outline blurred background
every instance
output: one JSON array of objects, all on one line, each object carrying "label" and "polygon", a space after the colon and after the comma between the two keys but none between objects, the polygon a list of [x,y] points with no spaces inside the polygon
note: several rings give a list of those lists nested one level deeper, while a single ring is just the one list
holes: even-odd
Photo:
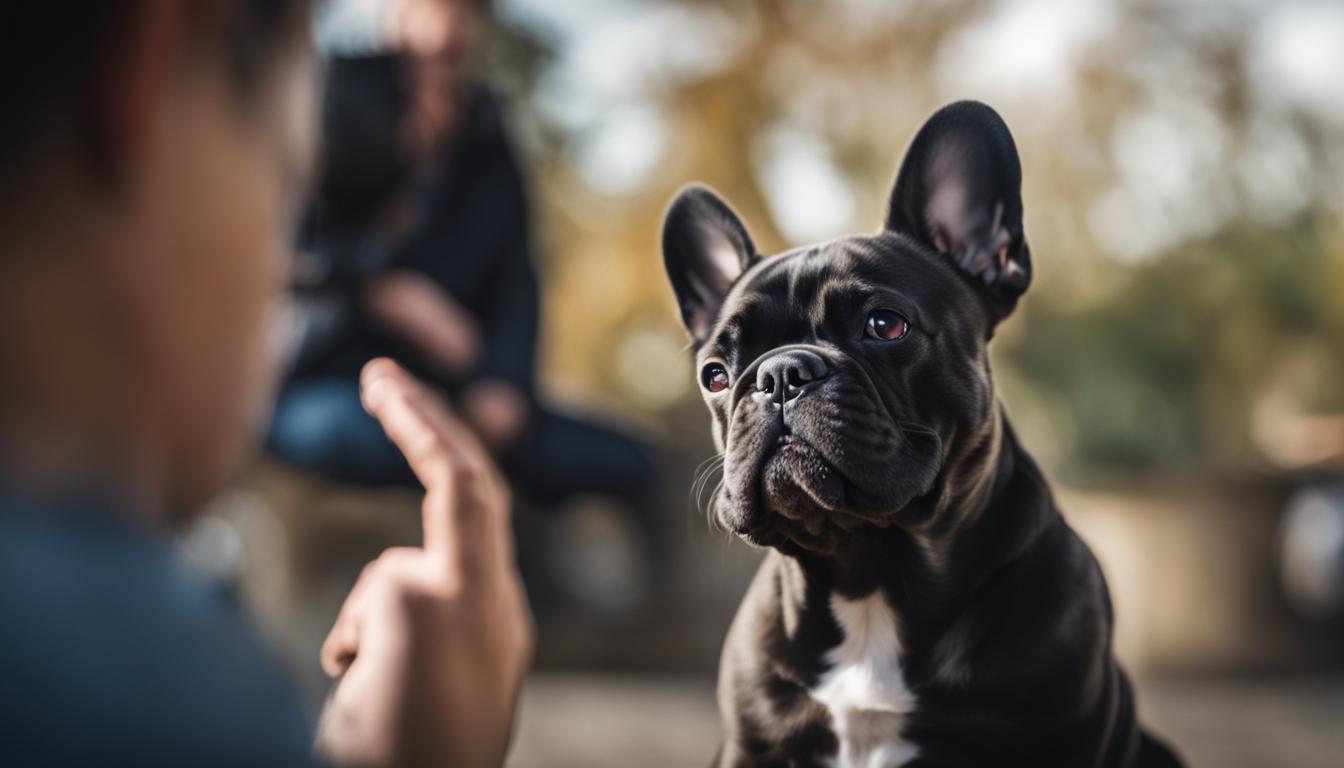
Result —
[{"label": "blurred background", "polygon": [[[1052,477],[1067,517],[1100,556],[1117,603],[1117,653],[1140,683],[1140,715],[1198,766],[1333,766],[1344,752],[1344,232],[1344,4],[1323,1],[1177,0],[921,0],[441,0],[468,6],[481,27],[462,53],[471,87],[486,88],[526,196],[538,311],[534,376],[525,398],[600,436],[560,442],[513,477],[525,488],[556,461],[618,468],[561,494],[520,493],[519,549],[540,626],[539,660],[526,692],[513,766],[685,766],[706,764],[720,733],[712,694],[719,644],[760,553],[710,530],[702,511],[714,476],[696,478],[714,450],[657,247],[662,211],[676,189],[692,179],[711,183],[736,206],[764,252],[878,227],[895,167],[918,125],[943,102],[977,97],[998,109],[1012,128],[1023,160],[1027,229],[1037,267],[1033,290],[994,341],[994,364],[1001,397],[1025,444]],[[186,543],[203,568],[241,579],[248,601],[281,638],[316,708],[324,690],[315,649],[361,564],[384,547],[418,537],[415,492],[302,467],[279,450],[252,473]],[[377,56],[388,2],[330,2],[316,29],[324,53],[337,57]],[[467,175],[467,196],[489,184]]]}]

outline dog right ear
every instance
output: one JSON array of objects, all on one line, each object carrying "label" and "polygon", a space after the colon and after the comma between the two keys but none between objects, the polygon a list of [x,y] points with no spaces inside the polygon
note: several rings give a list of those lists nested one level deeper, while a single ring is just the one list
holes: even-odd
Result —
[{"label": "dog right ear", "polygon": [[732,284],[758,256],[749,235],[738,217],[716,193],[703,185],[692,185],[683,189],[672,202],[665,217],[662,236],[662,244],[665,267],[677,300],[684,325],[692,338],[698,341],[706,337]]},{"label": "dog right ear", "polygon": [[886,229],[908,235],[948,258],[981,289],[995,323],[1011,313],[1031,281],[1032,265],[1024,231],[1020,159],[1008,127],[993,109],[979,102],[963,101],[945,106],[928,119],[911,143],[892,190]]}]

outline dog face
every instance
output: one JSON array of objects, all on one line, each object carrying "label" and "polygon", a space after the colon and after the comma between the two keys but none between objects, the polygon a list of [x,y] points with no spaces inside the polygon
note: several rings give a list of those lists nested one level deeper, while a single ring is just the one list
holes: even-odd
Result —
[{"label": "dog face", "polygon": [[1010,133],[995,111],[980,103],[959,102],[936,112],[915,137],[893,187],[885,230],[875,235],[852,236],[767,257],[757,253],[744,226],[725,203],[703,186],[685,189],[670,206],[662,233],[665,263],[694,349],[701,391],[712,415],[715,442],[724,453],[724,480],[713,502],[717,522],[754,544],[829,554],[863,526],[922,525],[929,505],[916,504],[924,496],[957,491],[942,486],[950,458],[990,442],[997,418],[985,347],[998,321],[1010,313],[1030,281],[1031,263],[1023,232],[1019,160]]}]

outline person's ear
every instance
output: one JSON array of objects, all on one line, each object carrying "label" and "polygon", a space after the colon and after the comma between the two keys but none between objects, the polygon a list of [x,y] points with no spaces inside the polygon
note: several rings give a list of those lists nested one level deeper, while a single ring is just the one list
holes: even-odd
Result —
[{"label": "person's ear", "polygon": [[1030,283],[1032,271],[1029,249],[1024,236],[1020,160],[1010,132],[998,113],[983,103],[962,100],[944,107],[928,119],[910,145],[892,190],[885,228],[912,237],[948,258],[980,287],[996,323],[1008,315]]},{"label": "person's ear", "polygon": [[718,311],[732,284],[758,256],[750,237],[737,215],[708,186],[692,185],[682,190],[669,207],[663,226],[662,245],[665,267],[679,306],[683,322],[692,339],[703,340],[710,330]]}]

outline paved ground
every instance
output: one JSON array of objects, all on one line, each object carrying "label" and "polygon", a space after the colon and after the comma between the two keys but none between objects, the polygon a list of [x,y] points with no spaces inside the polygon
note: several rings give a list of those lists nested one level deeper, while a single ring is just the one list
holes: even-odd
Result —
[{"label": "paved ground", "polygon": [[[707,765],[720,733],[709,681],[637,677],[597,677],[547,674],[536,677],[527,687],[511,768],[692,768]],[[1344,764],[1344,678],[1307,681],[1269,680],[1212,680],[1156,681],[1143,685],[1140,693],[1144,720],[1178,746],[1191,765],[1212,768],[1338,768]]]},{"label": "paved ground", "polygon": [[[512,768],[693,768],[705,766],[718,745],[719,727],[710,678],[725,631],[760,554],[708,532],[700,521],[687,519],[686,532],[661,542],[677,557],[676,599],[662,606],[641,595],[610,554],[627,546],[601,516],[582,514],[533,518],[527,528],[551,545],[532,550],[548,556],[530,581],[541,637],[536,674],[525,693]],[[1339,644],[1326,632],[1311,635],[1275,607],[1269,542],[1274,532],[1263,524],[1230,526],[1222,504],[1149,494],[1160,501],[1130,503],[1128,496],[1091,497],[1075,506],[1095,511],[1073,519],[1098,546],[1118,603],[1117,645],[1129,669],[1306,669],[1340,667]],[[265,628],[279,639],[315,709],[328,683],[316,665],[317,649],[360,566],[387,546],[416,542],[419,535],[416,495],[336,490],[289,476],[271,477],[261,474],[254,493],[241,493],[220,519],[236,519],[243,552],[242,589]],[[1287,678],[1191,678],[1150,681],[1140,688],[1141,718],[1170,739],[1195,767],[1221,768],[1344,768],[1344,676]],[[1164,512],[1175,508],[1201,523],[1178,526]],[[610,671],[578,674],[573,669]]]},{"label": "paved ground", "polygon": [[1192,765],[1213,768],[1338,768],[1344,765],[1344,678],[1279,681],[1165,681],[1146,684],[1140,692],[1143,718],[1180,748]]}]

